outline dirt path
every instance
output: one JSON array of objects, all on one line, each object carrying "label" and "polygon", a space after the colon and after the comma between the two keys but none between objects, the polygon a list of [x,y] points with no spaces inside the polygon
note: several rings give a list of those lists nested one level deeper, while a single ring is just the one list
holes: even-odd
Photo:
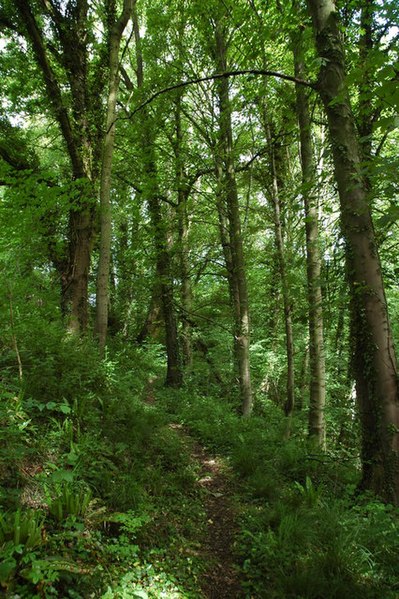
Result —
[{"label": "dirt path", "polygon": [[231,499],[232,492],[232,485],[226,465],[220,458],[211,456],[200,444],[193,440],[187,431],[180,425],[171,425],[190,442],[192,459],[199,464],[199,475],[198,484],[205,490],[204,497],[204,504],[207,520],[207,533],[206,538],[200,551],[208,565],[201,588],[204,597],[208,599],[236,599],[243,598],[244,594],[239,583],[233,546],[236,529],[235,514]]}]

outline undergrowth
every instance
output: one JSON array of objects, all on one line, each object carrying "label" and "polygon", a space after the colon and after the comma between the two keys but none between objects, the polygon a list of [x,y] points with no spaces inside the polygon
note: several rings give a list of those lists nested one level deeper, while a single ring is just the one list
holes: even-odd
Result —
[{"label": "undergrowth", "polygon": [[194,555],[205,519],[200,492],[196,484],[196,467],[180,437],[168,425],[168,418],[162,410],[146,401],[148,377],[157,375],[162,364],[158,361],[157,348],[152,352],[116,350],[113,358],[99,362],[96,347],[88,341],[78,341],[61,335],[54,327],[47,336],[46,344],[23,346],[19,349],[24,366],[24,376],[20,385],[12,376],[2,377],[0,413],[0,470],[2,479],[0,517],[0,586],[6,597],[35,598],[65,597],[74,599],[91,597],[118,598],[198,597],[198,579],[204,566]]},{"label": "undergrowth", "polygon": [[300,415],[293,421],[291,438],[285,439],[285,422],[279,407],[265,401],[249,420],[239,417],[234,399],[208,389],[205,396],[192,386],[179,391],[162,388],[163,363],[157,345],[142,350],[115,345],[111,356],[100,362],[94,344],[69,338],[54,326],[47,332],[46,343],[37,343],[26,334],[20,348],[23,371],[22,382],[13,375],[11,352],[3,351],[0,414],[0,472],[2,481],[0,501],[0,583],[4,596],[34,599],[61,597],[74,599],[176,598],[201,598],[201,579],[207,567],[206,557],[200,550],[206,529],[204,497],[197,482],[198,472],[186,443],[169,423],[182,423],[186,432],[207,448],[208,452],[224,457],[233,471],[238,531],[235,544],[244,598],[297,599],[394,599],[399,593],[398,539],[397,535],[398,511],[368,495],[355,495],[358,474],[356,457],[333,447],[326,453],[319,452],[305,439]]},{"label": "undergrowth", "polygon": [[350,457],[345,449],[333,448],[327,452],[319,452],[304,436],[300,415],[294,420],[291,438],[284,439],[285,423],[280,409],[270,402],[265,404],[251,419],[242,419],[237,413],[234,405],[224,398],[207,397],[181,391],[178,398],[170,393],[163,393],[164,408],[175,418],[183,422],[192,433],[212,451],[224,455],[232,467],[236,481],[236,498],[240,529],[236,542],[237,556],[240,561],[244,597],[275,599],[364,599],[397,598],[399,590],[399,565],[395,558],[399,549],[399,540],[396,533],[399,520],[399,511],[392,506],[383,504],[371,496],[355,494],[359,475],[356,456]]}]

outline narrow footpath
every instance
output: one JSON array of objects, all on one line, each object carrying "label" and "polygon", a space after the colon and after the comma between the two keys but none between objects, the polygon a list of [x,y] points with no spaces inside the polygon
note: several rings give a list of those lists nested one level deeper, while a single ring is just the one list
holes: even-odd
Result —
[{"label": "narrow footpath", "polygon": [[[207,533],[199,552],[207,565],[200,590],[204,599],[243,599],[245,595],[239,583],[238,570],[234,548],[234,538],[237,531],[236,516],[232,502],[233,486],[230,473],[226,464],[223,459],[217,456],[212,456],[190,433],[183,425],[174,423],[169,425],[184,441],[194,463],[198,464],[198,483],[204,492],[204,505],[207,522]],[[154,379],[150,379],[146,389],[145,400],[149,405],[153,405],[157,402],[154,390]]]},{"label": "narrow footpath", "polygon": [[191,448],[191,458],[199,465],[198,478],[198,483],[204,491],[204,505],[207,521],[207,534],[200,552],[203,557],[204,562],[208,564],[201,587],[203,597],[209,599],[239,599],[245,596],[239,584],[238,571],[234,549],[234,537],[237,530],[236,521],[236,516],[231,497],[233,493],[231,477],[225,462],[219,457],[213,456],[189,434],[182,425],[171,425],[181,436],[186,438]]},{"label": "narrow footpath", "polygon": [[199,484],[206,489],[207,493],[205,501],[205,507],[207,514],[208,531],[204,549],[205,553],[209,555],[209,567],[205,575],[202,589],[204,596],[210,599],[232,599],[244,596],[239,584],[234,553],[234,536],[236,531],[235,516],[234,510],[231,504],[231,483],[226,472],[226,466],[219,457],[211,458],[201,446],[196,445],[192,456],[201,464]]}]

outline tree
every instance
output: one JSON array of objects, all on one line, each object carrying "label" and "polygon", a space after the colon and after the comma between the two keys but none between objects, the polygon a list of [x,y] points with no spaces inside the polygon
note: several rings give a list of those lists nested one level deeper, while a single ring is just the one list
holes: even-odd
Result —
[{"label": "tree", "polygon": [[[306,91],[303,87],[296,85],[296,109],[300,134],[300,151],[305,217],[307,264],[307,274],[309,317],[309,351],[310,373],[309,426],[309,435],[322,447],[325,442],[325,426],[324,411],[326,390],[323,321],[323,302],[321,286],[321,262],[319,245],[318,214],[317,197],[315,187],[315,173],[314,153],[311,134],[311,119],[309,107],[309,101]],[[300,29],[293,37],[294,68],[296,77],[304,79],[305,71],[303,37],[303,31]]]},{"label": "tree", "polygon": [[[102,69],[103,65],[101,61],[93,67],[96,71],[95,84],[89,86],[89,42],[90,38],[89,7],[86,0],[68,1],[64,14],[56,2],[51,1],[41,4],[42,11],[36,14],[37,7],[33,3],[18,0],[15,4],[20,23],[20,29],[26,32],[42,75],[50,108],[61,130],[70,160],[72,176],[80,195],[69,213],[68,256],[59,263],[63,270],[60,277],[62,284],[63,306],[70,305],[69,329],[75,332],[85,331],[88,324],[88,282],[92,244],[93,244],[96,184],[99,164],[99,142],[101,138],[101,119],[102,115],[101,96],[103,85]],[[68,103],[62,90],[64,76],[68,82],[70,98]],[[49,20],[50,28],[45,29],[39,25],[39,19],[44,16]],[[51,32],[52,40],[45,37]],[[60,66],[62,75],[58,75]]]},{"label": "tree", "polygon": [[[223,244],[227,251],[226,267],[229,273],[230,292],[232,301],[234,316],[234,340],[235,356],[238,369],[238,373],[243,416],[249,416],[252,409],[252,398],[249,354],[250,334],[249,306],[241,227],[241,223],[237,187],[234,170],[233,147],[233,139],[228,78],[223,78],[217,83],[219,106],[219,134],[218,145],[215,150],[218,155],[217,164],[217,173],[219,185],[220,200],[227,216],[226,223],[221,223],[222,229],[227,226],[226,239]],[[218,72],[227,71],[227,54],[225,17],[221,16],[217,21],[215,29],[215,53]]]},{"label": "tree", "polygon": [[[149,114],[145,109],[141,116],[142,134],[141,138],[145,179],[144,180],[144,196],[147,201],[153,230],[156,260],[156,272],[160,287],[165,328],[165,337],[167,353],[167,363],[166,386],[181,387],[183,375],[182,371],[174,301],[174,293],[168,241],[167,221],[162,213],[162,206],[161,202],[155,153],[155,139]],[[137,75],[137,84],[139,89],[143,89],[144,79],[143,57],[139,25],[136,9],[134,10],[133,18],[134,33],[136,45]]]},{"label": "tree", "polygon": [[351,291],[351,332],[353,347],[353,365],[356,382],[356,391],[362,426],[362,454],[363,476],[360,487],[373,490],[395,504],[399,503],[399,474],[398,463],[399,437],[399,405],[397,364],[381,271],[381,267],[368,198],[368,189],[362,173],[362,156],[347,87],[344,52],[340,28],[339,14],[332,0],[313,1],[309,0],[308,4],[312,16],[318,54],[322,62],[319,75],[318,88],[327,115],[341,208],[341,225],[346,244],[347,273]]},{"label": "tree", "polygon": [[104,139],[100,185],[100,251],[97,277],[96,300],[96,318],[95,331],[98,337],[100,352],[103,356],[106,341],[108,321],[109,288],[112,233],[111,197],[111,181],[112,161],[114,148],[116,108],[119,80],[119,53],[122,36],[125,28],[131,16],[134,0],[124,0],[123,10],[119,18],[110,28],[109,51],[109,85],[107,105],[106,128]]}]

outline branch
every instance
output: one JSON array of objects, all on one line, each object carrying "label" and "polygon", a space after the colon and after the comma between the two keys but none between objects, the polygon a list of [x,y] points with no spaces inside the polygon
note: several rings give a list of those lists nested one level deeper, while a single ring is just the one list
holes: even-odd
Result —
[{"label": "branch", "polygon": [[119,67],[119,71],[121,75],[125,85],[126,89],[130,92],[134,90],[134,85],[123,65],[121,64]]},{"label": "branch", "polygon": [[[143,190],[135,184],[133,183],[129,180],[122,174],[120,172],[116,172],[115,174],[117,178],[121,180],[124,183],[132,188],[138,194],[142,194]],[[168,204],[175,208],[179,207],[178,206],[177,203],[170,199],[166,196],[161,194],[157,194],[157,196],[156,196],[159,200]]]},{"label": "branch", "polygon": [[269,149],[268,147],[263,147],[254,154],[253,155],[246,163],[240,164],[235,168],[235,172],[242,172],[246,170],[259,158],[263,156],[268,153]]},{"label": "branch", "polygon": [[20,34],[20,30],[18,29],[17,25],[13,23],[11,19],[6,15],[2,12],[0,12],[0,31],[2,31],[8,29],[13,32],[19,34]]},{"label": "branch", "polygon": [[268,76],[277,78],[292,82],[296,84],[302,85],[312,89],[316,89],[318,85],[314,82],[310,82],[299,78],[274,71],[259,69],[246,69],[244,70],[229,71],[221,73],[217,73],[207,76],[180,82],[157,91],[153,94],[145,101],[134,109],[127,117],[118,117],[121,119],[130,119],[137,113],[154,101],[159,96],[172,91],[191,85],[209,81],[244,75],[255,75]]},{"label": "branch", "polygon": [[185,318],[192,326],[196,326],[195,321],[190,318],[190,316],[201,319],[212,324],[214,326],[229,333],[230,336],[232,333],[231,329],[219,323],[212,319],[205,316],[201,315],[196,312],[193,312],[186,309],[179,303],[175,301],[174,305],[177,311],[182,314],[183,318]]},{"label": "branch", "polygon": [[43,34],[37,23],[30,4],[24,0],[14,0],[20,16],[23,21],[34,51],[38,65],[41,69],[48,97],[53,109],[54,114],[62,132],[65,142],[67,146],[75,177],[78,178],[84,177],[85,171],[76,143],[74,134],[68,112],[63,102],[61,87],[48,59]]},{"label": "branch", "polygon": [[28,162],[23,156],[17,157],[16,155],[12,155],[7,148],[0,143],[0,158],[8,164],[14,169],[18,171],[32,169],[33,165]]}]

